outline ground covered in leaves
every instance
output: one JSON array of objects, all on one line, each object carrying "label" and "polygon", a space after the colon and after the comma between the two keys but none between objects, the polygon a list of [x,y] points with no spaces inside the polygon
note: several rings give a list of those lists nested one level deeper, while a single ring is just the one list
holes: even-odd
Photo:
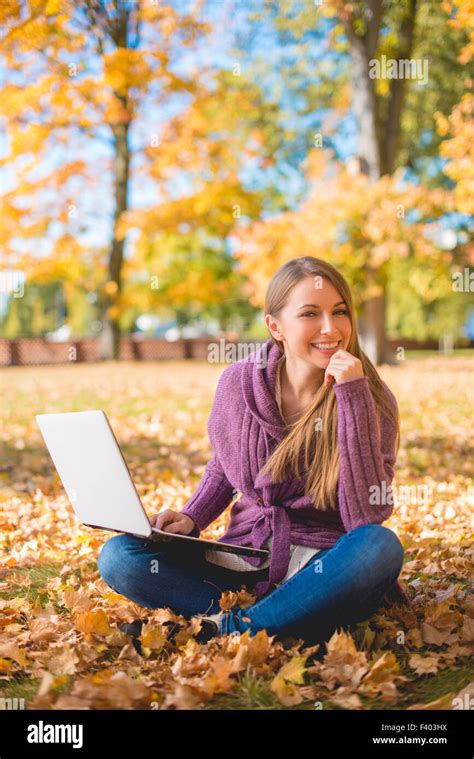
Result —
[{"label": "ground covered in leaves", "polygon": [[[394,514],[385,524],[397,533],[405,547],[405,562],[400,578],[410,597],[410,605],[394,605],[358,624],[353,634],[337,629],[324,651],[294,638],[280,641],[266,634],[218,637],[203,645],[195,641],[196,626],[168,609],[144,610],[111,590],[98,575],[96,555],[110,533],[83,527],[75,518],[33,418],[38,413],[101,408],[107,413],[121,445],[147,512],[182,508],[196,488],[211,453],[205,426],[221,367],[197,361],[12,368],[1,373],[2,416],[0,474],[0,704],[4,709],[7,699],[22,698],[26,709],[136,709],[443,709],[472,708],[473,684],[474,596],[472,590],[472,547],[470,527],[473,489],[469,443],[472,412],[472,361],[467,357],[407,358],[399,366],[379,368],[397,398],[400,406],[402,441],[396,468]],[[143,657],[137,653],[130,637],[119,630],[117,625],[139,617],[145,622],[141,638]],[[247,606],[255,599],[245,591],[223,594],[221,607]],[[229,509],[203,533],[215,539],[223,533]],[[171,643],[167,638],[170,622],[181,622],[180,631]]]}]

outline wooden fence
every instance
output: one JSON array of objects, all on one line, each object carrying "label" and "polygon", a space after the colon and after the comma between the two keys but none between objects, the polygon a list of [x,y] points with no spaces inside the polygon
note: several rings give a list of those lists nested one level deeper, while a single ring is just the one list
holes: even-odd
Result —
[{"label": "wooden fence", "polygon": [[[20,337],[12,340],[0,338],[0,366],[39,365],[100,361],[99,337],[88,338],[58,342],[49,341],[44,338]],[[119,360],[140,361],[194,359],[207,360],[209,353],[209,346],[224,341],[225,345],[234,344],[256,346],[265,341],[239,341],[210,336],[204,338],[184,339],[169,341],[159,338],[145,338],[128,335],[121,338]],[[399,338],[387,341],[392,350],[402,347],[406,349],[437,350],[441,348],[437,340],[419,341]],[[465,345],[459,347],[474,347],[474,341],[465,341]]]}]

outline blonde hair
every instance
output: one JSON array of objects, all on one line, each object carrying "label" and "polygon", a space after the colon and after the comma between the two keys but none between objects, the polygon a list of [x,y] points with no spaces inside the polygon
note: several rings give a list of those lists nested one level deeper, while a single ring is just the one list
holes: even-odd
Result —
[{"label": "blonde hair", "polygon": [[[292,475],[301,478],[301,464],[307,476],[304,495],[310,496],[315,508],[326,511],[328,502],[333,510],[336,504],[337,485],[339,476],[338,417],[337,401],[332,383],[325,387],[323,383],[315,392],[314,398],[300,418],[290,426],[290,431],[268,458],[261,470],[262,475],[272,473],[272,482],[279,483]],[[398,412],[387,403],[386,393],[381,379],[373,364],[360,347],[356,326],[356,316],[350,287],[345,279],[335,267],[320,259],[310,256],[291,259],[278,269],[268,285],[265,301],[265,313],[276,317],[286,304],[289,293],[296,284],[306,277],[325,277],[330,281],[346,304],[352,327],[350,339],[346,350],[361,361],[364,374],[368,378],[369,387],[375,403],[377,427],[380,434],[380,417],[382,409],[390,418],[397,430],[396,445],[396,455],[400,444],[400,425]],[[272,341],[284,354],[284,343],[270,335]],[[318,420],[319,431],[315,434],[315,425]]]}]

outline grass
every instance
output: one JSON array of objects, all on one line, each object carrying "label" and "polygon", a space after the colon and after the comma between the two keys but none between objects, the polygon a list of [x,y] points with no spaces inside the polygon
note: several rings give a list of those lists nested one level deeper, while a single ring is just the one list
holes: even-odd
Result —
[{"label": "grass", "polygon": [[2,698],[20,699],[24,699],[26,703],[30,702],[37,693],[40,682],[39,678],[31,678],[27,673],[20,673],[3,687],[2,686],[1,693]]},{"label": "grass", "polygon": [[26,598],[31,602],[39,601],[43,607],[48,601],[49,596],[44,586],[49,579],[60,576],[61,566],[47,563],[31,567],[20,567],[15,570],[15,575],[21,578],[26,578],[30,581],[28,585],[23,584],[14,580],[11,582],[12,588],[7,591],[0,591],[0,598],[7,600],[18,597],[22,597]]},{"label": "grass", "polygon": [[[474,679],[474,662],[471,661],[452,670],[446,670],[433,674],[422,675],[411,679],[409,696],[405,700],[406,705],[416,702],[423,703],[429,703],[449,694],[452,694],[453,698]],[[405,708],[403,699],[398,706],[401,708]]]}]

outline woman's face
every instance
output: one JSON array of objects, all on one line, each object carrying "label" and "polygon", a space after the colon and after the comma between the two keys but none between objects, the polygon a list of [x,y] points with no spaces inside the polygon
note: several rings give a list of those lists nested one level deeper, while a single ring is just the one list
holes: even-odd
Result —
[{"label": "woman's face", "polygon": [[[347,350],[352,330],[348,309],[339,293],[327,278],[315,277],[310,276],[300,281],[291,291],[286,305],[275,319],[267,314],[266,322],[273,336],[284,343],[286,356],[296,356],[309,362],[314,366],[325,369],[332,355],[339,349]],[[325,343],[331,345],[323,347]]]}]

